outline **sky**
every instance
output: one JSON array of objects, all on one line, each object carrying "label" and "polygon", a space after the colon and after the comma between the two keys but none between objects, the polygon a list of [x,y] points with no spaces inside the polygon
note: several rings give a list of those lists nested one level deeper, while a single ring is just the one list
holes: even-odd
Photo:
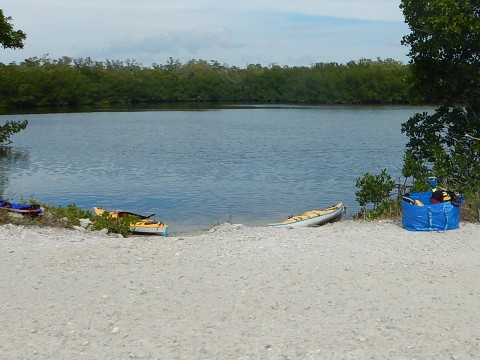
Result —
[{"label": "sky", "polygon": [[252,64],[290,66],[310,66],[316,63],[343,63],[365,59],[389,58],[406,63],[408,48],[400,44],[401,38],[409,32],[399,5],[401,0],[40,0],[0,0],[0,7],[6,16],[10,16],[15,29],[24,31],[27,35],[23,50],[0,49],[0,62],[7,64],[13,62],[19,63],[28,58],[46,56],[55,59],[65,56],[76,58],[90,58],[96,61],[113,60],[135,60],[145,66],[156,64],[166,64],[169,58],[185,63],[190,60],[213,60],[225,65],[243,67]]}]

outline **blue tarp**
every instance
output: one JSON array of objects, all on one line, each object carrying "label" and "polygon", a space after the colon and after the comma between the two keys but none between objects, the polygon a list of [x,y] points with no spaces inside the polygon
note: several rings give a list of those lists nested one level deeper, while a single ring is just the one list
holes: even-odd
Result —
[{"label": "blue tarp", "polygon": [[405,229],[412,231],[437,231],[457,229],[459,228],[460,215],[460,206],[454,206],[449,202],[445,202],[437,204],[431,204],[432,192],[422,192],[418,193],[411,193],[407,196],[414,200],[419,200],[425,205],[423,206],[414,205],[402,200],[402,224]]}]

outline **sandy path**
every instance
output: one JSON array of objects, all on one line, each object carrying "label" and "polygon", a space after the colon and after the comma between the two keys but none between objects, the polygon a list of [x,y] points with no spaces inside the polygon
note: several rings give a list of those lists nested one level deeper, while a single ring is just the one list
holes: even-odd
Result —
[{"label": "sandy path", "polygon": [[480,355],[480,225],[462,224],[460,229],[446,232],[409,232],[392,222],[370,223],[344,221],[318,228],[284,229],[222,225],[204,234],[188,237],[138,237],[122,239],[75,231],[8,226],[0,226],[0,359],[384,359],[478,359]]}]

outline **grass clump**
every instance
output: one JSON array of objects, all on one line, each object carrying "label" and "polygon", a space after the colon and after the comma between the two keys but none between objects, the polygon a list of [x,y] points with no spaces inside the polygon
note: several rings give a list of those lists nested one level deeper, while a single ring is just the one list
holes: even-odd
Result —
[{"label": "grass clump", "polygon": [[359,220],[371,221],[376,220],[397,220],[401,219],[402,215],[402,209],[400,200],[385,200],[380,203],[373,209],[368,210],[363,207],[360,212],[353,217],[354,219]]},{"label": "grass clump", "polygon": [[81,209],[74,204],[70,204],[65,207],[60,206],[56,207],[42,204],[43,209],[44,207],[45,212],[44,216],[54,222],[63,222],[67,227],[76,226],[80,225],[80,219],[88,219],[93,220],[94,216],[91,211]]}]

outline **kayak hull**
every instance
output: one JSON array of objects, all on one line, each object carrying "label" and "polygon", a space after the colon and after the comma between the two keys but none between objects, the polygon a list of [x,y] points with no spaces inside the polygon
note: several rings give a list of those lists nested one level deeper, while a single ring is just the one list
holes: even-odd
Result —
[{"label": "kayak hull", "polygon": [[168,225],[160,221],[157,221],[149,217],[154,215],[146,216],[140,215],[128,212],[118,211],[111,211],[98,207],[94,207],[94,211],[97,216],[107,213],[114,218],[118,218],[123,217],[129,215],[139,217],[138,221],[130,223],[130,232],[134,234],[154,235],[163,236],[167,236],[169,231]]},{"label": "kayak hull", "polygon": [[341,220],[341,217],[344,212],[344,206],[342,202],[341,202],[322,210],[310,210],[294,216],[291,216],[285,220],[281,222],[277,223],[268,224],[268,226],[275,227],[282,227],[293,228],[298,227],[319,226],[324,224],[330,222]]}]

